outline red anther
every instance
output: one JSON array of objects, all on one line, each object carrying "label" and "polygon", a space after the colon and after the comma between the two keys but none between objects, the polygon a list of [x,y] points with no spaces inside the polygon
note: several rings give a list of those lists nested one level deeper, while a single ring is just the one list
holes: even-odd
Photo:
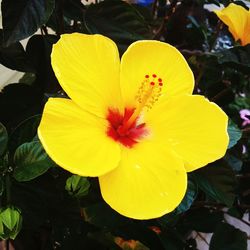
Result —
[{"label": "red anther", "polygon": [[149,78],[149,75],[145,75],[145,78]]},{"label": "red anther", "polygon": [[162,79],[160,78],[158,78],[158,82],[162,82]]},{"label": "red anther", "polygon": [[150,83],[153,87],[155,84],[154,82],[150,82]]},{"label": "red anther", "polygon": [[153,74],[152,77],[155,78],[158,76],[155,74]]},{"label": "red anther", "polygon": [[163,83],[161,82],[159,82],[159,86],[163,86]]}]

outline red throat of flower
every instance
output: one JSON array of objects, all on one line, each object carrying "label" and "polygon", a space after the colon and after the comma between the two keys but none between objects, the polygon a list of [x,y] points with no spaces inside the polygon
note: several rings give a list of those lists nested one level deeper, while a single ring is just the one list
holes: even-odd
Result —
[{"label": "red throat of flower", "polygon": [[157,78],[157,74],[152,74],[152,76],[146,75],[144,80],[138,90],[137,94],[135,98],[136,102],[136,108],[125,108],[123,115],[118,110],[110,108],[107,115],[107,119],[109,123],[107,134],[109,136],[116,141],[119,142],[125,146],[131,148],[142,139],[149,134],[149,130],[145,123],[139,123],[139,118],[141,114],[144,109],[151,109],[153,105],[158,99],[161,94],[161,90],[163,85],[162,78]]}]

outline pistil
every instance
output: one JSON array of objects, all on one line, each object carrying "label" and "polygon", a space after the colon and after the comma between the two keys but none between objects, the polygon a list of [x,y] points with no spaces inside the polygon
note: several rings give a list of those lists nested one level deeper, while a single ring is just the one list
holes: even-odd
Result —
[{"label": "pistil", "polygon": [[161,88],[162,90],[163,83],[161,78],[158,78],[158,83],[156,83],[157,74],[153,74],[151,79],[149,75],[146,75],[145,78],[140,87],[137,94],[137,105],[134,111],[128,120],[124,121],[123,125],[122,125],[118,128],[118,132],[122,134],[126,134],[126,130],[127,131],[133,126],[145,107],[149,109],[151,108],[153,104],[157,101],[161,93]]}]

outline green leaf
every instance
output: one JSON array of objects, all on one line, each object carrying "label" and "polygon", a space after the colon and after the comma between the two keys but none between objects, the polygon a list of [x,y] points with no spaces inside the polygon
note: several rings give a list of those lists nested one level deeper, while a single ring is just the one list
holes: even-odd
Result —
[{"label": "green leaf", "polygon": [[10,230],[13,230],[14,228],[17,224],[20,219],[20,212],[12,207],[9,207],[4,210],[0,212],[0,219],[5,226]]},{"label": "green leaf", "polygon": [[244,70],[247,72],[249,72],[250,62],[250,45],[245,45],[247,46],[237,46],[230,49],[227,49],[222,51],[215,54],[217,57],[218,63],[221,64],[225,64],[228,66],[230,66],[237,69]]},{"label": "green leaf", "polygon": [[76,20],[82,22],[84,18],[84,13],[85,7],[82,3],[81,0],[65,0],[64,3],[63,7],[64,15],[65,16],[71,20]]},{"label": "green leaf", "polygon": [[192,173],[192,177],[197,184],[199,188],[203,190],[207,195],[215,200],[220,202],[230,207],[233,205],[236,196],[235,191],[237,183],[233,170],[229,167],[225,161],[221,160],[215,162]]},{"label": "green leaf", "polygon": [[33,142],[25,143],[18,147],[15,153],[14,158],[14,163],[17,167],[14,170],[14,176],[17,181],[29,181],[43,174],[50,168],[56,166],[56,165],[49,157],[44,150],[40,142],[39,141],[35,141]]},{"label": "green leaf", "polygon": [[209,250],[247,250],[247,234],[236,228],[226,223],[221,222],[218,226],[215,231],[211,239]]},{"label": "green leaf", "polygon": [[15,70],[25,72],[34,72],[34,68],[31,64],[21,43],[19,42],[14,43],[7,47],[4,47],[3,42],[3,32],[4,31],[0,30],[0,63],[9,68]]},{"label": "green leaf", "polygon": [[177,214],[182,213],[188,210],[191,206],[197,194],[197,187],[193,182],[189,180],[188,183],[188,185],[186,193],[183,199],[180,204],[176,209]]},{"label": "green leaf", "polygon": [[175,224],[177,224],[179,220],[181,215],[179,214],[177,214],[177,210],[175,210],[171,212],[166,214],[163,216],[157,219],[158,223],[164,227],[173,227],[177,225]]},{"label": "green leaf", "polygon": [[82,177],[77,175],[73,175],[67,179],[65,188],[68,192],[71,195],[79,198],[80,197],[84,196],[88,194],[88,189],[89,191],[90,184],[87,178],[86,177]]},{"label": "green leaf", "polygon": [[53,0],[43,1],[45,0],[2,0],[2,14],[4,37],[4,41],[7,46],[28,37],[34,33],[44,24],[45,24],[52,13],[55,5],[55,1]]},{"label": "green leaf", "polygon": [[176,250],[185,249],[185,242],[183,239],[182,235],[176,230],[172,228],[169,230],[165,230],[158,235],[158,236],[160,239],[165,250]]},{"label": "green leaf", "polygon": [[121,215],[108,206],[106,203],[102,202],[103,203],[98,203],[85,208],[83,208],[83,214],[86,221],[90,223],[103,230],[107,230],[111,232],[114,232],[119,235],[124,235],[128,239],[135,239],[139,241],[150,249],[164,250],[158,236],[149,228],[143,225],[138,221],[132,220]]},{"label": "green leaf", "polygon": [[117,228],[125,225],[129,222],[127,218],[122,216],[115,211],[106,204],[107,203],[101,202],[103,203],[97,203],[97,204],[86,207],[83,209],[84,217],[86,221],[98,227],[103,228],[108,228],[109,230],[113,230],[117,229]]},{"label": "green leaf", "polygon": [[59,37],[55,35],[45,35],[47,36],[39,35],[33,35],[29,40],[26,47],[26,51],[27,55],[32,63],[32,64],[36,70],[37,74],[36,75],[36,79],[33,85],[38,87],[43,94],[44,92],[50,93],[55,93],[60,90],[58,82],[54,74],[51,64],[51,59],[50,57],[52,49],[53,44],[56,43]]},{"label": "green leaf", "polygon": [[14,130],[10,136],[9,145],[9,149],[12,153],[13,152],[15,151],[17,147],[26,142],[28,142],[32,141],[34,137],[37,133],[37,129],[41,119],[41,115],[36,115],[31,117],[21,122]]},{"label": "green leaf", "polygon": [[244,162],[233,155],[228,153],[224,156],[224,158],[228,164],[233,170],[238,172],[241,171],[243,163]]},{"label": "green leaf", "polygon": [[8,139],[8,134],[6,129],[2,123],[0,123],[0,156],[3,155],[3,154],[5,151],[7,147]]},{"label": "green leaf", "polygon": [[198,208],[190,210],[185,213],[185,215],[182,226],[182,229],[186,229],[186,231],[194,230],[197,231],[207,233],[213,233],[216,228],[218,224],[224,220],[224,213],[221,211],[215,211],[211,209],[204,207],[200,207],[202,208]]},{"label": "green leaf", "polygon": [[146,39],[152,38],[149,28],[143,16],[131,5],[123,1],[113,0],[108,1],[104,1],[97,4],[90,5],[86,11],[85,20],[85,24],[90,33],[99,33],[108,36],[116,42],[126,46],[133,42],[137,40]]},{"label": "green leaf", "polygon": [[237,143],[240,139],[242,135],[242,132],[241,131],[237,126],[232,120],[229,120],[228,127],[228,132],[230,140],[229,143],[228,148],[232,148],[233,146],[237,144]]},{"label": "green leaf", "polygon": [[4,87],[0,94],[0,107],[8,107],[6,108],[0,108],[0,114],[1,122],[3,122],[7,128],[11,128],[15,127],[22,121],[35,114],[39,113],[41,109],[42,93],[38,89],[33,86],[29,86],[25,84],[17,83],[15,84],[11,84]]}]

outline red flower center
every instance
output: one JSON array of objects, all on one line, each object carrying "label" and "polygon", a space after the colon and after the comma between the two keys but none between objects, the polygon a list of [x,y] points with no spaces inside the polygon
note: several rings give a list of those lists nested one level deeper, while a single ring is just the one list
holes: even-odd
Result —
[{"label": "red flower center", "polygon": [[149,75],[147,74],[139,87],[136,96],[135,95],[136,108],[125,108],[124,114],[122,114],[118,111],[113,109],[108,110],[107,120],[109,121],[109,125],[107,131],[107,135],[113,139],[119,142],[125,146],[130,148],[137,143],[144,137],[149,133],[144,123],[138,124],[138,118],[143,110],[147,110],[151,109],[153,105],[158,99],[160,97],[163,85],[163,81],[162,78],[158,78],[156,74]]},{"label": "red flower center", "polygon": [[107,117],[107,119],[109,123],[108,129],[106,134],[116,141],[119,142],[125,146],[130,148],[134,146],[141,139],[147,134],[147,130],[145,124],[145,123],[138,124],[137,119],[138,121],[138,117],[135,119],[133,123],[129,122],[128,123],[129,119],[133,114],[135,110],[130,108],[131,109],[126,108],[124,112],[124,114],[120,114],[117,110],[113,110],[109,109]]}]

